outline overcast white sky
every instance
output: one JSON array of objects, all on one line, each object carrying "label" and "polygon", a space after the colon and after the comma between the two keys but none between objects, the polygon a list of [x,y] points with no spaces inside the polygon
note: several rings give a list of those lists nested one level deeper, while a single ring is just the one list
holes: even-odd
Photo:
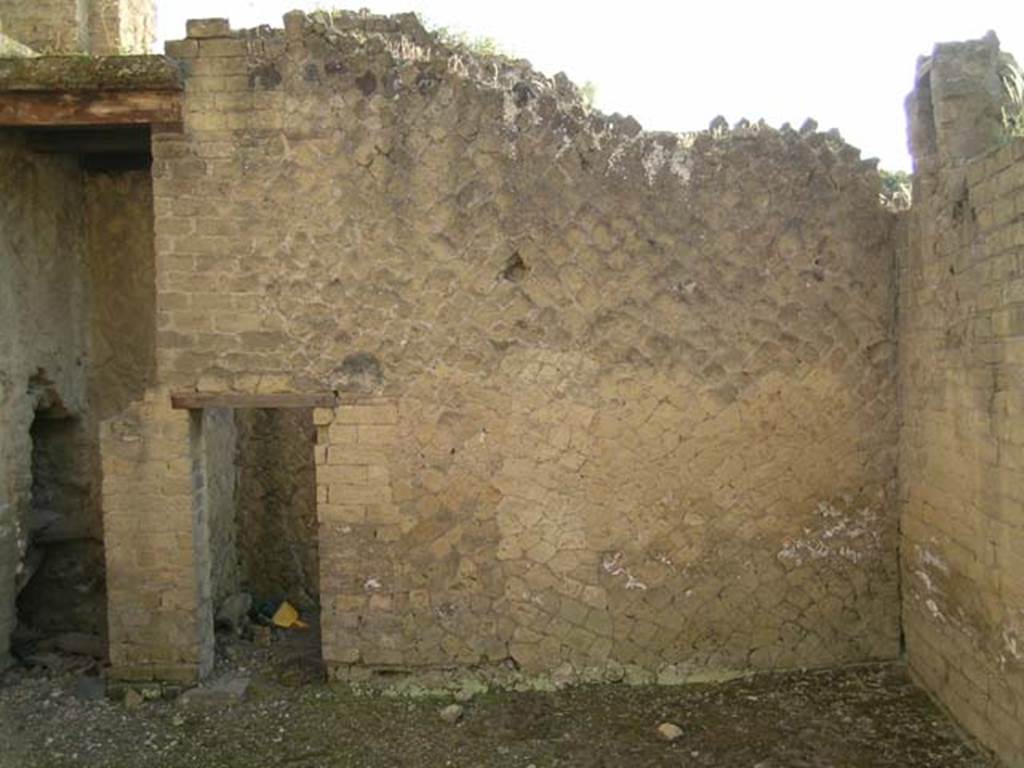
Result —
[{"label": "overcast white sky", "polygon": [[[828,0],[707,0],[701,2],[637,0],[628,3],[540,0],[361,0],[356,4],[384,14],[416,9],[433,24],[492,38],[548,75],[564,70],[576,83],[594,82],[600,110],[634,115],[647,129],[681,131],[703,128],[719,113],[733,122],[742,117],[778,125],[788,121],[797,127],[810,116],[824,129],[838,128],[846,139],[889,169],[909,169],[902,101],[912,85],[916,57],[929,52],[935,42],[975,38],[994,28],[1006,50],[1024,60],[1024,0],[867,0],[840,3]],[[186,18],[229,17],[236,28],[268,23],[280,26],[284,11],[345,4],[311,0],[158,0],[160,40],[183,38]]]}]

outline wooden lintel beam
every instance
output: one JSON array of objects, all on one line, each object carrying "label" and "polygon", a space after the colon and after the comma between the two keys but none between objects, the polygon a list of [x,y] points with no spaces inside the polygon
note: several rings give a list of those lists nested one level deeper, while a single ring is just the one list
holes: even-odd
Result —
[{"label": "wooden lintel beam", "polygon": [[182,121],[181,112],[181,94],[173,91],[102,91],[98,92],[0,92],[0,126],[13,127],[140,125],[180,125]]},{"label": "wooden lintel beam", "polygon": [[333,407],[338,403],[334,392],[264,394],[220,393],[176,392],[171,394],[171,404],[174,409],[198,410],[208,408],[249,409],[269,409]]}]

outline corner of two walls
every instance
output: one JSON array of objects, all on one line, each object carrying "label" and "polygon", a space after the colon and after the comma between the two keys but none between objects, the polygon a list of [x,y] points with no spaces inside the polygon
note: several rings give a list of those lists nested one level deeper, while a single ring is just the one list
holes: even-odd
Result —
[{"label": "corner of two walls", "polygon": [[908,104],[915,161],[914,200],[899,277],[899,378],[901,413],[900,457],[903,623],[909,664],[913,674],[975,736],[1013,766],[1024,766],[1024,525],[1024,138],[1013,136],[1014,117],[1022,110],[1019,90],[1014,94],[1013,64],[992,35],[984,40],[941,45],[920,66],[917,87]]}]

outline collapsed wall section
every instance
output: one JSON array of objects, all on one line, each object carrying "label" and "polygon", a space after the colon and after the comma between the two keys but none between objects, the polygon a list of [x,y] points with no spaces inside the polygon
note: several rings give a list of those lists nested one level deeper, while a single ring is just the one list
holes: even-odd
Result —
[{"label": "collapsed wall section", "polygon": [[901,407],[900,472],[902,516],[903,621],[910,667],[916,676],[976,736],[1014,766],[1024,765],[1024,498],[1024,218],[1024,139],[1013,136],[1023,109],[1020,72],[991,35],[983,40],[939,46],[919,67],[916,91],[908,101],[915,163],[914,204],[909,221],[908,246],[900,265],[900,389]]},{"label": "collapsed wall section", "polygon": [[[87,648],[94,656],[104,656],[108,628],[99,421],[143,397],[155,369],[155,291],[151,178],[148,171],[128,171],[97,161],[97,154],[118,141],[116,132],[39,129],[0,131],[0,214],[3,220],[0,254],[3,279],[0,313],[0,511],[0,657],[5,657],[13,639],[19,657],[31,663],[45,647]],[[118,542],[124,550],[134,546],[131,536]]]},{"label": "collapsed wall section", "polygon": [[69,158],[36,156],[28,151],[21,137],[6,133],[0,136],[0,291],[0,426],[0,667],[5,659],[17,620],[15,597],[19,587],[25,587],[36,568],[43,566],[45,537],[53,545],[60,531],[75,539],[81,531],[98,527],[98,508],[92,507],[90,485],[99,480],[86,469],[77,481],[84,485],[70,520],[63,515],[65,499],[33,497],[33,423],[38,411],[44,418],[86,418],[87,384],[83,364],[87,340],[79,319],[84,313],[84,282],[79,266],[84,259],[84,198],[78,164]]},{"label": "collapsed wall section", "polygon": [[292,14],[283,31],[230,32],[225,21],[192,22],[190,38],[167,46],[188,64],[184,132],[154,134],[159,387],[244,393],[337,390],[345,404],[319,427],[318,467],[325,660],[333,665],[428,666],[508,661],[531,673],[566,668],[569,674],[619,669],[672,681],[713,670],[809,666],[894,657],[899,649],[896,543],[893,317],[893,218],[879,206],[877,172],[835,136],[746,125],[691,137],[644,133],[634,121],[591,114],[567,79],[546,80],[521,63],[481,58],[437,44],[412,17]]}]

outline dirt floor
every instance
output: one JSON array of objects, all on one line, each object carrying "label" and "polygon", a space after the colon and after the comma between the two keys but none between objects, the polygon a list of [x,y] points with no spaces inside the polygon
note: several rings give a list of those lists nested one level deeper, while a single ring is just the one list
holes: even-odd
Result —
[{"label": "dirt floor", "polygon": [[[309,681],[317,675],[302,663],[261,658],[252,649],[232,652],[221,662],[253,676],[246,698],[232,706],[184,705],[179,701],[137,699],[130,705],[103,697],[96,678],[16,668],[0,680],[0,766],[54,768],[61,766],[156,768],[163,766],[241,767],[514,766],[521,768],[579,767],[710,766],[757,768],[877,767],[986,768],[991,764],[968,746],[950,723],[897,665],[866,666],[842,670],[766,676],[714,685],[675,687],[585,686],[550,692],[485,691],[464,702],[461,719],[449,724],[440,715],[452,698],[398,696]],[[664,721],[678,725],[683,734],[673,743],[660,738],[656,729]]]}]

